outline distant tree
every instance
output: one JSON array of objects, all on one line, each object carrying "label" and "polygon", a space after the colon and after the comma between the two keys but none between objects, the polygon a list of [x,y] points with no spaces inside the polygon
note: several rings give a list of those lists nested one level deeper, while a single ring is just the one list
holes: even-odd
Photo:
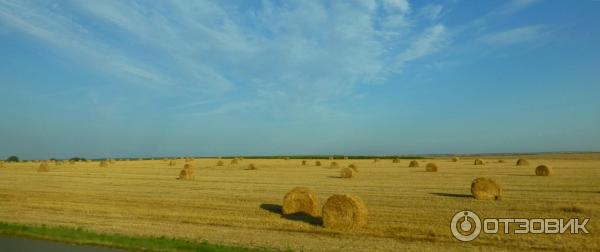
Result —
[{"label": "distant tree", "polygon": [[9,162],[19,162],[19,158],[16,156],[11,156],[7,158],[6,161]]},{"label": "distant tree", "polygon": [[68,160],[73,161],[86,161],[86,159],[84,158],[78,157],[74,157]]},{"label": "distant tree", "polygon": [[59,161],[55,158],[51,158],[48,160],[53,161]]}]

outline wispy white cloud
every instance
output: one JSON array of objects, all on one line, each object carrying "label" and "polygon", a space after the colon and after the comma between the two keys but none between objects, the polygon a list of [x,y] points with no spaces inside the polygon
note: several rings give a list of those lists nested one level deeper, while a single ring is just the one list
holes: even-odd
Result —
[{"label": "wispy white cloud", "polygon": [[538,3],[540,1],[538,0],[512,0],[504,5],[499,9],[495,11],[494,10],[494,14],[502,15],[506,15],[515,13],[521,11],[530,7]]},{"label": "wispy white cloud", "polygon": [[485,35],[480,38],[480,40],[490,45],[497,46],[508,46],[512,45],[525,43],[533,41],[539,39],[542,35],[544,30],[544,26],[540,25],[534,25],[532,26],[527,26],[515,28]]}]

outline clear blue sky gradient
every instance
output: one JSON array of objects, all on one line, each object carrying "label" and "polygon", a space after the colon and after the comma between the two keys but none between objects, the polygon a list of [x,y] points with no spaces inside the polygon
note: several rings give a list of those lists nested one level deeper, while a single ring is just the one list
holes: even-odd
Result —
[{"label": "clear blue sky gradient", "polygon": [[349,155],[443,153],[578,151],[600,151],[600,1],[436,1],[426,4],[401,0],[323,1],[52,1],[0,0],[0,156],[16,155],[26,159],[85,157],[89,158],[142,156],[344,154]]}]

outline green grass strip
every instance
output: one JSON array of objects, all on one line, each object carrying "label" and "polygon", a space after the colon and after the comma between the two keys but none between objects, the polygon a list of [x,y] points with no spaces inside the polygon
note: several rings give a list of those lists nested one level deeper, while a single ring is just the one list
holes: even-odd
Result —
[{"label": "green grass strip", "polygon": [[49,240],[67,243],[83,245],[92,245],[139,251],[194,251],[219,252],[278,251],[273,249],[263,248],[248,248],[213,244],[206,242],[195,242],[186,240],[170,238],[165,236],[157,237],[151,237],[141,236],[137,237],[118,234],[110,234],[98,233],[80,228],[74,228],[59,226],[49,226],[43,225],[37,226],[0,222],[0,236],[13,236]]}]

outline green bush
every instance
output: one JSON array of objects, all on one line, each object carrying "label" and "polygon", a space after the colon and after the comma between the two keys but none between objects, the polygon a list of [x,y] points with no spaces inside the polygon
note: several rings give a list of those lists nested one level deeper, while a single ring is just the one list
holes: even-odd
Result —
[{"label": "green bush", "polygon": [[7,158],[6,161],[9,162],[19,162],[19,158],[16,156],[11,156]]}]

